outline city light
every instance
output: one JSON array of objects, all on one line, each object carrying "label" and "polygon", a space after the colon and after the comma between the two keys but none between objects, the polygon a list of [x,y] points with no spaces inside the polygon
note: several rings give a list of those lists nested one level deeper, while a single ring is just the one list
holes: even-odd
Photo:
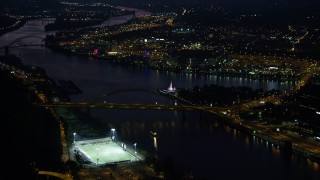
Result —
[{"label": "city light", "polygon": [[[206,176],[210,179],[215,178],[218,174],[210,172],[211,166],[193,166],[202,159],[207,160],[218,153],[198,153],[211,147],[212,142],[216,148],[221,146],[211,140],[217,128],[222,128],[228,138],[232,126],[234,142],[241,139],[239,132],[247,133],[245,140],[246,148],[264,145],[272,147],[272,153],[268,153],[275,161],[267,165],[269,177],[277,177],[278,173],[288,173],[288,177],[298,175],[293,169],[286,170],[272,165],[277,164],[278,152],[293,154],[304,157],[308,165],[313,161],[319,163],[320,151],[320,109],[319,105],[320,77],[319,48],[320,29],[317,25],[320,15],[314,8],[320,8],[318,3],[304,2],[274,4],[267,2],[250,7],[250,11],[239,8],[235,12],[228,6],[211,2],[193,3],[189,1],[177,6],[167,3],[147,2],[148,9],[156,12],[140,16],[138,10],[116,7],[103,3],[61,3],[65,5],[55,13],[52,9],[41,8],[35,0],[27,9],[2,6],[4,19],[0,26],[1,44],[0,71],[10,79],[14,79],[28,90],[25,94],[20,93],[4,93],[5,102],[19,113],[29,113],[19,111],[16,100],[34,101],[33,104],[50,113],[60,129],[59,135],[55,130],[53,135],[48,134],[41,141],[29,141],[55,149],[43,151],[49,155],[36,157],[36,152],[19,151],[19,156],[24,155],[31,158],[26,161],[26,167],[33,165],[32,170],[37,168],[39,163],[46,165],[47,158],[57,149],[62,163],[56,161],[47,163],[60,171],[68,160],[75,161],[81,168],[66,170],[70,173],[97,179],[107,175],[113,178],[129,176],[133,178],[157,177],[163,174],[147,164],[146,168],[134,168],[123,168],[127,162],[142,160],[144,154],[152,154],[161,161],[167,156],[182,157],[174,160],[196,176]],[[223,166],[224,175],[243,178],[230,171],[239,168],[237,160],[242,164],[238,172],[245,170],[247,164],[259,162],[258,153],[242,153],[242,145],[231,141],[229,149],[235,149],[239,155],[233,159],[232,166]],[[90,123],[91,119],[108,119],[101,129]],[[180,143],[180,139],[190,139],[189,136],[200,141],[188,146]],[[21,134],[26,134],[39,126],[35,124],[38,120],[30,123]],[[62,79],[57,85],[45,74],[46,69],[55,75],[53,79]],[[100,112],[99,108],[110,109],[121,112],[117,115]],[[82,56],[79,63],[73,60],[79,58],[74,55],[68,67],[70,57],[60,56],[60,53]],[[37,59],[56,59],[58,56],[61,60],[47,61],[43,69]],[[104,59],[113,63],[129,66],[120,70],[109,63],[103,63]],[[75,102],[70,101],[69,95],[81,92],[83,87],[83,94],[77,97]],[[65,111],[74,108],[84,110],[81,114]],[[69,79],[80,84],[79,88],[72,83],[65,83],[63,79]],[[108,168],[110,164],[121,163],[121,168]],[[24,95],[28,98],[10,98],[12,94]],[[135,91],[155,93],[156,95],[135,94]],[[108,97],[119,92],[129,93],[122,96]],[[46,53],[43,47],[60,52]],[[186,148],[192,153],[171,150]],[[36,66],[26,66],[19,62],[30,62]],[[101,130],[104,137],[95,139],[89,136],[99,136]],[[27,53],[31,50],[32,56],[18,56]],[[92,167],[102,168],[108,165],[103,172]],[[90,120],[82,121],[85,113]],[[253,167],[251,171],[256,172],[260,167]],[[137,154],[137,140],[141,145]],[[226,160],[222,159],[218,164],[224,165]],[[294,14],[294,16],[281,16],[281,14]],[[173,111],[168,113],[162,115],[161,111]],[[157,137],[161,147],[158,152]],[[29,143],[32,148],[40,145]],[[148,70],[156,70],[154,74],[150,74]],[[197,132],[194,137],[193,128],[197,128]],[[36,46],[36,52],[29,46]],[[157,98],[159,92],[164,97]],[[49,36],[48,32],[57,32]],[[123,140],[121,136],[130,136]],[[296,158],[292,158],[292,162],[296,163]],[[8,158],[17,156],[9,154]],[[168,85],[162,85],[169,80]],[[318,173],[315,179],[320,179]],[[91,108],[94,112],[91,117]]]},{"label": "city light", "polygon": [[74,138],[73,142],[75,142],[75,138],[76,134],[75,131],[73,134]]},{"label": "city light", "polygon": [[112,140],[115,140],[115,129],[113,128],[111,129],[112,133]]},{"label": "city light", "polygon": [[137,153],[136,150],[137,143],[134,143],[135,151],[135,155]]}]

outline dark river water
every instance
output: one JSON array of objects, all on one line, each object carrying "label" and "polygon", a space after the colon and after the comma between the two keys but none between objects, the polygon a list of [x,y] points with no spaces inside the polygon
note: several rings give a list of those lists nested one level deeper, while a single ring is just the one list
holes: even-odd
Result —
[{"label": "dark river water", "polygon": [[[101,122],[105,128],[106,134],[110,133],[110,128],[115,128],[117,138],[130,143],[137,143],[137,149],[145,150],[152,156],[165,160],[170,160],[174,169],[188,175],[193,174],[196,178],[219,179],[287,179],[320,180],[319,164],[295,156],[288,158],[270,143],[261,140],[236,130],[222,123],[218,122],[216,118],[195,112],[136,110],[116,110],[96,109],[91,112],[93,116]],[[175,88],[191,88],[196,85],[215,84],[226,86],[248,86],[254,88],[261,88],[265,90],[278,89],[285,90],[293,87],[295,82],[260,81],[243,78],[219,77],[212,75],[203,76],[131,68],[113,64],[103,60],[61,54],[42,47],[31,46],[23,48],[9,49],[10,53],[17,55],[26,64],[44,68],[49,76],[56,81],[61,79],[72,80],[84,93],[71,96],[72,101],[92,101],[98,98],[103,94],[126,89],[137,89],[152,90],[168,88],[171,80]],[[103,101],[109,102],[134,103],[172,103],[166,98],[141,91],[116,93]],[[43,25],[40,20],[33,20],[18,30],[6,34],[0,37],[0,44],[7,44],[20,37],[32,34],[45,37]],[[20,40],[28,44],[39,44],[40,40],[36,37]],[[110,20],[111,25],[123,23],[123,19]],[[155,138],[150,136],[150,131],[155,131],[159,135]],[[85,137],[85,133],[76,132]]]}]

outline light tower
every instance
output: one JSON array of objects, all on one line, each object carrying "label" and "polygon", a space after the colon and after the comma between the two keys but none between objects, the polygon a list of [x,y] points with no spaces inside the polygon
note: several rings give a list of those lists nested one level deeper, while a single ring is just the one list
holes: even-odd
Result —
[{"label": "light tower", "polygon": [[74,136],[74,140],[73,140],[75,144],[75,139],[76,133],[74,131],[73,136]]},{"label": "light tower", "polygon": [[96,158],[97,162],[96,164],[98,165],[99,157],[98,149],[99,150],[97,147],[96,150],[97,158],[96,156],[97,160]]},{"label": "light tower", "polygon": [[137,143],[134,143],[135,150],[135,154],[137,154],[136,149],[136,147]]},{"label": "light tower", "polygon": [[115,129],[113,128],[111,129],[112,133],[112,140],[116,139],[115,138]]}]

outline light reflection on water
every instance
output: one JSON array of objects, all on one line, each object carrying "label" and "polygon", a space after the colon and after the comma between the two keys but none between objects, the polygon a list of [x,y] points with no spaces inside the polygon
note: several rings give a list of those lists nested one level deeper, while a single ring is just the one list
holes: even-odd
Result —
[{"label": "light reflection on water", "polygon": [[[108,133],[111,128],[116,128],[116,135],[119,139],[130,142],[137,142],[140,148],[146,150],[149,154],[164,158],[172,157],[175,167],[182,171],[192,171],[196,177],[209,177],[219,179],[223,177],[229,179],[261,177],[268,169],[265,179],[273,179],[280,174],[279,179],[288,179],[285,177],[300,177],[304,175],[310,179],[319,179],[319,165],[310,161],[310,162],[293,157],[289,167],[284,164],[283,155],[276,146],[264,143],[251,136],[240,132],[235,134],[232,128],[220,123],[213,118],[207,119],[202,117],[197,113],[184,113],[176,111],[158,111],[104,110],[92,110],[92,115],[97,118]],[[196,85],[213,84],[228,86],[249,86],[253,88],[261,88],[265,90],[278,89],[289,89],[294,86],[294,82],[261,81],[244,78],[223,77],[214,75],[201,75],[141,70],[125,68],[100,60],[68,56],[39,47],[26,48],[9,50],[19,55],[26,64],[43,67],[49,76],[56,80],[65,79],[74,81],[84,93],[76,96],[72,96],[72,100],[92,100],[105,93],[122,89],[134,88],[151,89],[167,88],[171,80],[176,88],[191,88]],[[106,102],[147,103],[170,103],[165,99],[135,92],[135,93],[120,94],[107,98]],[[15,32],[0,37],[1,42],[11,42],[14,38],[36,32],[40,35],[45,35],[38,20],[32,22]],[[91,134],[94,129],[90,129],[86,126],[79,126],[77,132],[81,138]],[[158,135],[156,139],[150,136],[150,130],[155,130]],[[35,43],[36,38],[23,41]]]},{"label": "light reflection on water", "polygon": [[[107,110],[110,117],[117,117],[118,120],[106,120],[106,124],[112,122],[112,125],[119,129],[119,138],[129,142],[135,142],[139,143],[139,148],[146,150],[151,155],[164,159],[171,157],[175,166],[182,171],[192,171],[195,176],[202,176],[211,177],[211,172],[208,168],[219,166],[219,172],[215,172],[216,178],[226,177],[228,179],[256,176],[262,173],[261,167],[256,167],[252,165],[263,163],[262,167],[267,168],[269,173],[266,177],[270,178],[279,174],[284,177],[286,174],[296,180],[293,176],[300,177],[304,175],[312,179],[316,179],[313,177],[319,177],[319,168],[317,164],[293,157],[288,159],[281,151],[278,146],[274,145],[255,136],[251,136],[237,130],[227,125],[219,123],[215,118],[207,118],[199,113],[186,113],[178,112],[178,118],[173,116],[174,112],[169,111],[153,112],[146,111],[140,118],[127,115],[131,118],[123,118],[123,113],[115,110]],[[227,175],[223,173],[227,170],[220,167],[229,167],[226,169],[233,169],[233,173],[239,173],[238,176]],[[250,167],[254,172],[250,175],[244,175],[239,171],[246,171],[246,167]],[[216,165],[207,164],[205,168],[199,165],[212,160]],[[157,132],[157,138],[150,136],[150,130]],[[126,111],[126,113],[135,114],[134,110],[133,112]],[[139,123],[139,128],[136,127],[135,123]],[[191,154],[196,154],[195,156],[189,157]],[[113,113],[118,115],[110,115]]]}]

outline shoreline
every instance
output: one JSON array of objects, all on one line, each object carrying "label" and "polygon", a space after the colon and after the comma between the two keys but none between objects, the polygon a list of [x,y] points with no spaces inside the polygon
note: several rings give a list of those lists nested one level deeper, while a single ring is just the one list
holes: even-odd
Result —
[{"label": "shoreline", "polygon": [[7,30],[1,30],[0,32],[0,36],[2,36],[6,34],[7,33],[17,30],[22,27],[26,24],[28,20],[26,19],[21,19],[21,22],[16,25],[18,26],[13,26],[15,27],[10,28]]},{"label": "shoreline", "polygon": [[[320,153],[316,153],[312,152],[307,149],[295,145],[296,143],[283,139],[282,140],[280,135],[278,138],[273,136],[269,133],[265,133],[257,129],[248,127],[249,125],[244,119],[242,123],[233,122],[235,121],[230,117],[226,117],[226,115],[221,114],[214,112],[209,111],[211,110],[203,110],[199,109],[199,113],[201,111],[208,114],[209,116],[212,115],[216,116],[218,121],[221,123],[226,123],[231,127],[234,129],[238,130],[252,136],[252,137],[256,137],[261,139],[266,142],[269,142],[278,147],[285,155],[289,156],[296,155],[301,157],[307,160],[311,160],[316,163],[320,164]],[[166,94],[159,91],[162,95],[175,99],[179,101],[179,99],[175,96],[170,94]]]},{"label": "shoreline", "polygon": [[[269,137],[269,142],[271,137],[272,139],[273,137],[268,136],[258,133],[252,134],[254,133],[253,131],[255,130],[251,129],[247,128],[248,127],[241,126],[238,124],[232,121],[232,119],[229,119],[226,117],[219,116],[219,114],[214,114],[216,115],[220,117],[221,117],[221,123],[227,123],[232,127],[241,131],[242,132],[244,132],[253,136],[262,136],[259,138],[263,139],[264,137],[267,142]],[[308,159],[308,158],[312,159],[312,158],[308,157],[308,154],[304,155],[302,151],[301,153],[301,156]],[[279,142],[281,141],[278,139],[274,139],[272,140],[282,145],[283,141]],[[294,151],[298,151],[296,153],[298,154],[300,151],[297,150],[297,148],[293,148]],[[319,162],[320,164],[320,161],[316,161]],[[69,140],[71,140],[70,138]],[[224,119],[225,118],[227,119]]]},{"label": "shoreline", "polygon": [[[245,132],[251,135],[255,135],[253,133],[254,129],[249,129],[243,126],[241,126],[231,121],[233,120],[228,120],[228,117],[223,117],[227,119],[222,121],[224,122],[228,122],[228,124],[237,129]],[[308,158],[311,158],[316,160],[316,162],[320,163],[320,160],[318,160],[317,155],[313,155],[310,157],[310,154],[313,152],[309,152],[305,153],[303,151],[299,150],[299,147],[294,147],[294,145],[292,149],[295,151],[292,153],[300,154],[304,157],[308,159]],[[276,142],[277,142],[278,145],[280,145],[284,144],[284,141],[270,137],[266,134],[261,134],[261,136],[260,138],[264,139],[266,141],[270,140]],[[70,52],[68,53],[62,50],[57,50],[58,52],[62,52],[63,54],[67,54],[71,55],[88,57],[90,56],[72,53]],[[131,66],[139,68],[143,68],[139,66],[135,66],[125,63],[121,63],[110,61],[110,63],[118,64],[123,65],[129,67]],[[221,75],[221,77],[238,77],[240,78],[244,76],[229,76]],[[152,70],[156,70],[158,69],[146,68]],[[219,76],[219,74],[212,74],[210,75],[215,75]],[[215,115],[217,115],[221,117],[222,117],[222,116],[218,114]],[[258,80],[264,80],[262,79],[255,79]],[[197,73],[191,73],[194,74],[199,74]],[[246,78],[251,78],[249,77],[243,77]],[[102,58],[97,58],[100,59],[104,59]],[[52,50],[54,49],[48,48]],[[163,70],[161,71],[165,71],[167,70]],[[180,73],[184,73],[186,72],[182,72]],[[82,90],[78,91],[79,92]],[[56,50],[55,48],[54,50]],[[174,70],[173,72],[175,72]]]},{"label": "shoreline", "polygon": [[[100,60],[108,61],[110,63],[120,65],[127,67],[131,67],[157,71],[164,72],[168,72],[179,73],[195,75],[202,75],[209,76],[211,75],[219,77],[223,77],[228,78],[228,77],[241,78],[247,78],[251,80],[261,80],[261,81],[265,80],[270,81],[268,80],[275,81],[283,82],[288,81],[293,82],[297,82],[299,81],[299,77],[288,77],[285,75],[279,78],[274,78],[274,76],[272,75],[264,75],[262,74],[258,76],[254,75],[225,72],[219,72],[215,73],[195,71],[190,72],[190,71],[179,70],[171,69],[166,69],[147,67],[142,65],[138,65],[132,64],[125,62],[120,62],[118,57],[114,56],[97,57],[84,54],[81,54],[62,49],[61,48],[45,47],[53,51],[60,52],[58,53],[62,53],[65,55],[77,56],[79,57],[94,58]],[[140,58],[143,59],[143,57]]]},{"label": "shoreline", "polygon": [[[311,154],[311,152],[302,149],[301,151],[297,146],[292,146],[292,151],[287,151],[291,149],[285,146],[286,142],[280,139],[275,138],[271,136],[268,136],[268,134],[264,134],[259,132],[257,134],[254,129],[246,127],[246,126],[238,124],[231,119],[220,114],[205,112],[210,115],[209,116],[209,117],[213,115],[214,116],[219,117],[215,119],[222,124],[227,124],[231,127],[245,133],[249,135],[258,137],[259,138],[272,143],[277,146],[279,146],[279,149],[284,153],[288,155],[296,155],[308,160],[309,159],[317,163],[320,163],[320,159],[316,156],[319,154]],[[64,157],[62,162],[67,160],[71,160],[70,154],[69,149],[70,151],[70,143],[72,138],[72,134],[69,133],[72,131],[67,130],[64,134],[65,139],[65,143],[62,144],[64,149],[65,149],[66,147],[68,152],[64,151],[64,155],[69,155],[66,157]],[[63,123],[62,127],[68,127],[69,123],[63,118],[59,118],[60,123]],[[55,110],[52,111],[56,112],[52,114],[54,118],[54,114],[59,115],[59,113]]]}]

